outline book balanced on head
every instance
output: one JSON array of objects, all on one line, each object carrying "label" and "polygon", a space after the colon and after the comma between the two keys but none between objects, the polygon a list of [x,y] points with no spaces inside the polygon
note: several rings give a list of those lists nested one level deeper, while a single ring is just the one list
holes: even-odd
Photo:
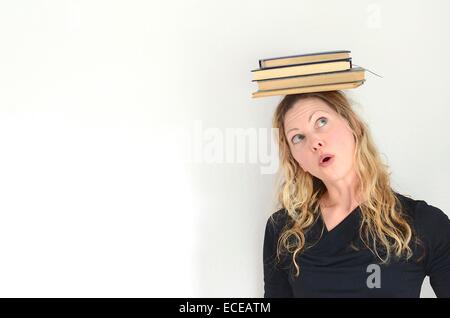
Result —
[{"label": "book balanced on head", "polygon": [[259,60],[259,69],[252,70],[252,81],[258,83],[258,90],[252,94],[252,98],[276,95],[285,95],[310,92],[326,91],[356,88],[365,82],[365,69],[360,67],[352,67],[352,59],[350,56],[350,51],[329,51],[323,52],[263,59]]}]

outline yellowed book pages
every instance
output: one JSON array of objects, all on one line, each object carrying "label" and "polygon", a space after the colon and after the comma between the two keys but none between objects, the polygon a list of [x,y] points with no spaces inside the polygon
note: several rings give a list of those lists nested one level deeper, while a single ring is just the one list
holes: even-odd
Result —
[{"label": "yellowed book pages", "polygon": [[253,76],[253,80],[259,80],[292,76],[312,74],[319,73],[331,72],[336,71],[347,70],[351,68],[351,61],[336,61],[334,62],[327,62],[321,63],[300,65],[288,67],[275,68],[271,69],[253,70],[252,72]]},{"label": "yellowed book pages", "polygon": [[288,88],[308,86],[349,82],[361,81],[365,79],[364,69],[359,67],[353,68],[347,71],[343,71],[330,73],[318,74],[294,77],[280,79],[257,81],[258,89],[262,90],[283,89]]},{"label": "yellowed book pages", "polygon": [[268,96],[281,95],[286,95],[304,93],[311,92],[330,91],[348,89],[356,88],[357,87],[364,83],[364,81],[359,81],[357,82],[341,83],[335,84],[331,84],[319,85],[303,87],[284,89],[277,90],[259,91],[252,93],[252,98],[264,97]]},{"label": "yellowed book pages", "polygon": [[320,54],[314,55],[296,56],[292,57],[280,58],[265,60],[261,60],[261,68],[273,67],[277,67],[297,64],[310,63],[325,61],[336,60],[350,58],[350,52],[341,52],[339,53]]}]

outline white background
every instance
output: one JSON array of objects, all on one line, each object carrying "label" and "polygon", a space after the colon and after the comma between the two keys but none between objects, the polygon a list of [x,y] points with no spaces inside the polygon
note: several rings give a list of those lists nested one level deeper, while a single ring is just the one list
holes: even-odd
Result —
[{"label": "white background", "polygon": [[[393,186],[400,192],[428,202],[450,214],[450,143],[448,75],[450,71],[450,26],[448,1],[237,1],[13,1],[1,0],[0,10],[0,297],[259,297],[263,295],[262,270],[262,244],[266,219],[274,210],[274,174],[262,174],[258,163],[197,163],[186,160],[195,121],[200,121],[203,128],[268,128],[280,96],[251,100],[251,93],[256,90],[249,71],[258,67],[258,59],[329,50],[351,50],[354,63],[383,76],[377,77],[367,72],[365,85],[349,92],[357,110],[369,124],[377,146],[391,169]],[[421,295],[426,297],[435,296],[426,280]]]}]

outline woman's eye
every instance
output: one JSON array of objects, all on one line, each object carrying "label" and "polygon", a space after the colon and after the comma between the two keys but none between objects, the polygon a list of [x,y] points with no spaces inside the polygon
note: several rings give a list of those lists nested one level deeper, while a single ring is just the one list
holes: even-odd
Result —
[{"label": "woman's eye", "polygon": [[327,123],[327,119],[324,117],[322,117],[317,120],[319,121],[325,121],[323,122]]},{"label": "woman's eye", "polygon": [[304,137],[300,134],[297,134],[291,138],[293,139],[291,140],[293,144],[295,144],[302,140],[303,138]]}]

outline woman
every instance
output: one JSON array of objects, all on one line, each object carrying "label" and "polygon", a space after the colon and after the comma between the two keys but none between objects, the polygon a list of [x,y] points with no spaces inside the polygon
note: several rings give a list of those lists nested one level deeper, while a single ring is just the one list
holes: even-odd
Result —
[{"label": "woman", "polygon": [[278,129],[278,140],[283,178],[278,191],[280,204],[283,208],[272,215],[267,222],[264,241],[264,297],[419,297],[423,279],[428,274],[433,289],[438,297],[450,297],[450,220],[441,210],[421,200],[416,200],[398,193],[391,188],[388,167],[382,163],[366,125],[352,109],[345,95],[338,91],[286,95],[277,107],[273,121],[274,127]]}]

